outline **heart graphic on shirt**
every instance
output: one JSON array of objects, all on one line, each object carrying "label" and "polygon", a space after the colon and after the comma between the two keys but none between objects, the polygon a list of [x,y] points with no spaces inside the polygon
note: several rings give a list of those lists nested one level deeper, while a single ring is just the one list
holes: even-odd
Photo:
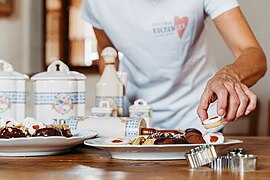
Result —
[{"label": "heart graphic on shirt", "polygon": [[179,18],[178,16],[175,16],[174,19],[174,24],[178,33],[178,34],[181,39],[183,35],[187,26],[188,22],[188,17],[184,16],[186,17]]}]

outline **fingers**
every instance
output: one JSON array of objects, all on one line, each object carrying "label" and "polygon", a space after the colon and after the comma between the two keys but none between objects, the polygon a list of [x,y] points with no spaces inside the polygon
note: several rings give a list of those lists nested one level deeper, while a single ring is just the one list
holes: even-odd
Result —
[{"label": "fingers", "polygon": [[248,115],[251,111],[255,110],[257,101],[257,98],[255,94],[248,89],[245,85],[241,84],[242,85],[236,84],[226,84],[224,85],[228,91],[229,95],[228,98],[228,102],[227,113],[223,121],[225,123],[224,124],[231,121],[235,121],[244,115]]},{"label": "fingers", "polygon": [[236,120],[238,119],[245,114],[249,101],[249,98],[244,91],[241,86],[236,86],[236,88],[235,89],[237,94],[239,98],[240,103],[238,109],[237,108],[236,118],[235,116]]},{"label": "fingers", "polygon": [[210,105],[213,94],[211,91],[207,90],[207,87],[201,97],[200,103],[197,110],[197,113],[200,118],[201,122],[202,121],[208,118],[207,110],[208,110],[209,105]]},{"label": "fingers", "polygon": [[223,120],[223,124],[234,121],[238,119],[244,115],[247,115],[254,110],[255,110],[257,102],[257,98],[255,94],[245,85],[235,81],[228,81],[224,82],[216,82],[212,84],[210,82],[207,86],[203,94],[202,94],[199,106],[197,112],[201,120],[202,121],[208,118],[207,110],[210,104],[216,100],[217,100],[217,114],[220,116],[226,115]]},{"label": "fingers", "polygon": [[226,88],[225,89],[224,85],[221,86],[224,88],[221,88],[215,91],[215,92],[217,95],[217,114],[220,116],[224,116],[226,112],[227,106],[228,92]]},{"label": "fingers", "polygon": [[248,114],[256,109],[257,101],[257,97],[248,87],[244,85],[243,88],[243,90],[248,97],[249,101],[248,105],[245,112],[245,115],[249,115]]},{"label": "fingers", "polygon": [[211,103],[217,100],[218,100],[218,115],[222,116],[225,115],[227,106],[227,101],[228,93],[226,89],[222,83],[219,83],[211,89],[206,87],[206,88],[203,94],[202,94],[199,106],[197,110],[197,112],[201,120],[202,121],[208,118],[208,116],[207,111],[210,104]]},{"label": "fingers", "polygon": [[225,115],[224,122],[225,120],[228,121],[234,121],[236,117],[237,111],[240,105],[240,100],[238,95],[236,91],[235,85],[231,83],[227,83],[223,86],[225,86],[227,90],[229,95],[228,100],[228,104],[226,116]]}]

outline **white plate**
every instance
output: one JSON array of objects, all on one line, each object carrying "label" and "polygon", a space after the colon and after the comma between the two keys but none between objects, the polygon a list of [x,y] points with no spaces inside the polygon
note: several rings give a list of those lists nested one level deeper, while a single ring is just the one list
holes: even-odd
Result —
[{"label": "white plate", "polygon": [[[182,144],[160,145],[110,145],[102,144],[102,142],[107,138],[97,138],[93,139],[85,140],[84,143],[86,145],[95,147],[106,151],[110,153],[113,159],[114,158],[119,159],[142,160],[160,160],[181,159],[185,159],[184,154],[190,150],[191,149],[199,146],[204,144]],[[244,142],[243,141],[232,139],[225,139],[225,143],[219,144],[214,145],[217,153],[222,150],[230,146],[240,143]]]},{"label": "white plate", "polygon": [[70,149],[76,145],[80,144],[84,142],[84,140],[91,138],[96,137],[98,133],[95,131],[79,131],[75,133],[73,131],[73,136],[68,138],[60,136],[40,137],[17,138],[4,139],[0,139],[0,156],[36,156],[51,155],[58,154],[69,151]]}]

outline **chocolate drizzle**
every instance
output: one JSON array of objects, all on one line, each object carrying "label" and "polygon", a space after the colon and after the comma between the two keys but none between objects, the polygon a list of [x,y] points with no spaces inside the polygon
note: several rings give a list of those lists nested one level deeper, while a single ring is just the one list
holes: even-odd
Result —
[{"label": "chocolate drizzle", "polygon": [[42,129],[38,129],[32,136],[42,136],[46,137],[51,136],[63,136],[63,134],[61,130],[62,129],[56,128],[40,128]]},{"label": "chocolate drizzle", "polygon": [[17,127],[5,127],[1,129],[0,134],[0,138],[14,138],[23,137],[27,137],[28,133],[27,132],[23,132],[23,130],[22,130]]}]

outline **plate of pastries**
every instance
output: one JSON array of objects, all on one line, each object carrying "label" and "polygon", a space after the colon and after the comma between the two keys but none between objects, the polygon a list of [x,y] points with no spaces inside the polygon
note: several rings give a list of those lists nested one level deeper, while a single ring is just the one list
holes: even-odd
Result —
[{"label": "plate of pastries", "polygon": [[59,154],[65,152],[69,151],[73,146],[83,143],[87,139],[95,137],[99,134],[95,131],[78,131],[70,129],[68,125],[62,124],[48,124],[46,125],[38,121],[33,118],[26,118],[20,123],[10,117],[4,117],[0,119],[0,156],[38,156]]},{"label": "plate of pastries", "polygon": [[106,151],[110,153],[112,158],[120,159],[143,160],[160,160],[181,159],[185,159],[185,153],[194,148],[203,145],[209,144],[213,144],[215,148],[217,153],[224,149],[228,147],[243,142],[239,140],[224,138],[223,134],[218,132],[211,132],[203,134],[197,129],[193,128],[189,128],[184,131],[172,130],[163,130],[147,133],[145,133],[149,135],[143,135],[136,137],[101,137],[93,139],[89,139],[84,141],[84,145],[92,146]]}]

